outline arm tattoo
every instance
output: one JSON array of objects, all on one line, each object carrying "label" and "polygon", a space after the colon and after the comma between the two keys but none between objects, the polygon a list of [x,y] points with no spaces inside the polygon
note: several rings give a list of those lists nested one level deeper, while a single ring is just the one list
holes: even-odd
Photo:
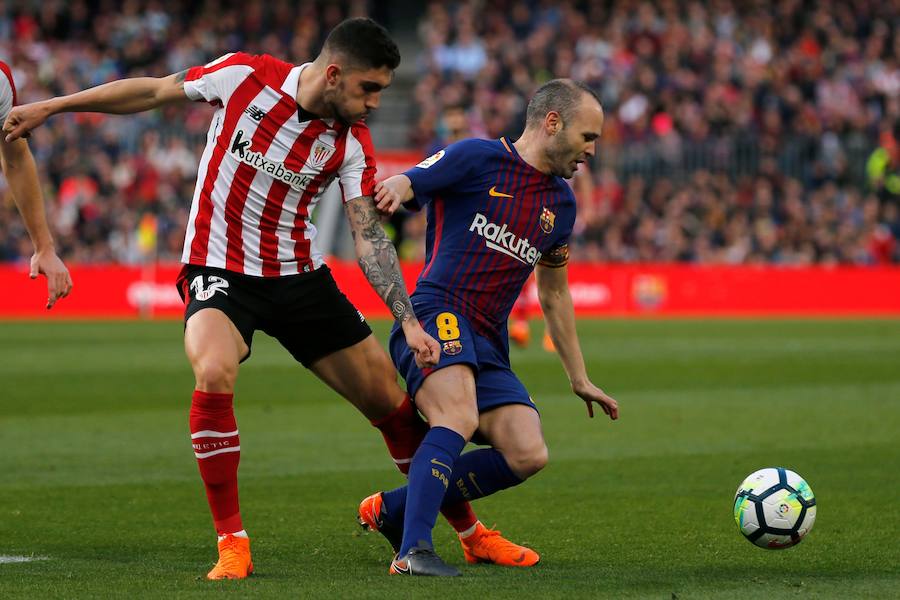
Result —
[{"label": "arm tattoo", "polygon": [[178,84],[183,84],[186,79],[187,74],[189,70],[183,70],[175,74],[175,83]]},{"label": "arm tattoo", "polygon": [[394,316],[401,323],[415,317],[411,303],[400,271],[398,258],[394,247],[381,225],[371,197],[366,196],[346,204],[353,238],[357,250],[358,262],[373,289],[379,294]]}]

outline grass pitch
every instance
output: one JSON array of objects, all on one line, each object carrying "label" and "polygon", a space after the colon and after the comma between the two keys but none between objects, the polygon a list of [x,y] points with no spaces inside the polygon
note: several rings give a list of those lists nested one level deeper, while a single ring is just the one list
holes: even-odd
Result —
[{"label": "grass pitch", "polygon": [[[0,322],[0,557],[31,557],[33,562],[0,562],[0,598],[104,597],[207,598],[212,594],[305,598],[666,598],[883,598],[900,596],[900,511],[896,510],[900,464],[900,321],[583,321],[579,327],[591,376],[621,402],[621,421],[588,420],[583,403],[571,394],[557,358],[536,347],[513,351],[513,364],[541,408],[552,463],[532,481],[474,504],[482,520],[542,553],[542,563],[527,571],[466,565],[449,527],[440,520],[434,538],[441,556],[465,571],[457,581],[388,578],[389,547],[377,534],[362,535],[354,521],[356,503],[367,493],[401,484],[378,435],[354,409],[297,365],[273,341],[258,333],[252,359],[242,367],[236,398],[242,445],[241,490],[245,523],[252,536],[257,575],[243,582],[206,582],[201,578],[215,559],[214,536],[186,426],[192,378],[181,347],[181,323]],[[767,551],[751,546],[738,532],[731,515],[733,491],[748,473],[774,464],[792,468],[808,480],[818,499],[817,523],[808,538],[793,550]],[[375,326],[384,341],[387,323]]]}]

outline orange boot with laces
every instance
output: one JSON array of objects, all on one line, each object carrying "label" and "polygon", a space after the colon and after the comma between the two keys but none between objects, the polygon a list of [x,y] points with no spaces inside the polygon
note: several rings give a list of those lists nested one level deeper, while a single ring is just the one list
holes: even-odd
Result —
[{"label": "orange boot with laces", "polygon": [[533,549],[518,545],[502,537],[499,531],[489,529],[478,521],[475,532],[460,540],[467,563],[491,563],[504,566],[526,567],[535,565],[541,558]]},{"label": "orange boot with laces", "polygon": [[253,566],[250,551],[250,543],[248,538],[235,536],[231,534],[225,534],[218,542],[219,559],[215,566],[207,575],[207,579],[211,580],[228,579],[243,579],[253,573]]}]

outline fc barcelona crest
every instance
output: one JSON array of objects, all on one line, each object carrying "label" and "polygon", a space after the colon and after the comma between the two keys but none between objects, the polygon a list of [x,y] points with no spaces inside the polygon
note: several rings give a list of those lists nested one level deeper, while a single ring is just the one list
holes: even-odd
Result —
[{"label": "fc barcelona crest", "polygon": [[442,348],[444,353],[449,356],[453,356],[459,354],[462,350],[462,343],[458,340],[452,340],[444,343]]},{"label": "fc barcelona crest", "polygon": [[549,234],[553,231],[555,223],[555,214],[545,207],[542,212],[540,219],[540,225],[542,230],[545,234]]},{"label": "fc barcelona crest", "polygon": [[310,153],[311,166],[316,167],[322,167],[335,152],[335,148],[327,143],[317,140],[313,146]]}]

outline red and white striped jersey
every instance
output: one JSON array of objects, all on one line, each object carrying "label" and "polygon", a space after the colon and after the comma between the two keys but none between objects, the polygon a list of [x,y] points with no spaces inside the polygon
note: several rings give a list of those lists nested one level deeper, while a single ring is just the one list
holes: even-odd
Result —
[{"label": "red and white striped jersey", "polygon": [[182,258],[182,263],[215,267],[249,275],[271,277],[289,275],[318,268],[324,260],[313,244],[316,231],[309,216],[325,189],[337,178],[345,202],[374,192],[375,162],[369,128],[362,122],[348,126],[331,118],[301,121],[297,98],[301,71],[311,63],[296,66],[268,56],[231,53],[204,66],[188,69],[184,87],[187,97],[217,106],[208,134],[206,147],[201,157]]},{"label": "red and white striped jersey", "polygon": [[1,128],[11,110],[17,103],[16,90],[11,70],[9,66],[4,62],[0,60],[0,126]]}]

